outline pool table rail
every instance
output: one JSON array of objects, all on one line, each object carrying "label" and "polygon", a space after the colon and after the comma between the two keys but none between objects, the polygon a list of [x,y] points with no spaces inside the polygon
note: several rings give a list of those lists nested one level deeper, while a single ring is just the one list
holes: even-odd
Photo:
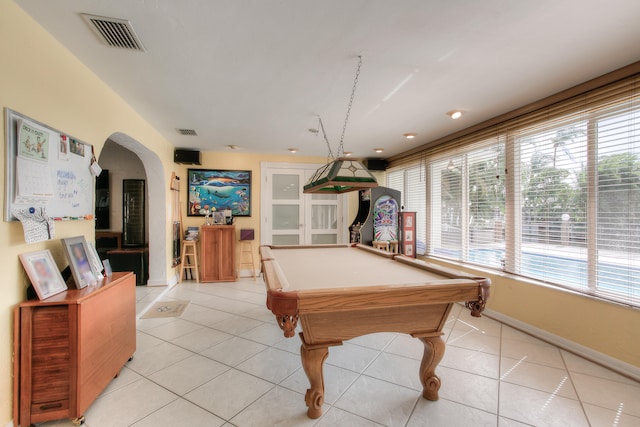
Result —
[{"label": "pool table rail", "polygon": [[[397,254],[392,254],[362,245],[357,245],[359,249],[369,250],[379,255],[390,257],[396,261],[423,270],[447,277],[443,280],[430,280],[423,283],[414,283],[387,285],[365,285],[351,288],[337,287],[303,290],[291,290],[285,274],[280,267],[271,246],[261,246],[260,250],[265,283],[267,290],[267,307],[277,316],[285,316],[292,319],[283,320],[283,324],[290,326],[296,325],[299,312],[312,313],[377,309],[388,309],[407,306],[407,301],[411,301],[411,305],[422,305],[446,303],[453,301],[464,301],[472,316],[479,317],[490,295],[490,279],[474,276],[467,273]],[[278,249],[298,249],[296,246],[277,246]],[[286,328],[285,336],[294,336],[293,331]],[[347,247],[347,245],[326,245],[322,247]]]},{"label": "pool table rail", "polygon": [[286,281],[285,277],[277,272],[277,264],[273,262],[273,259],[262,259],[262,268],[265,284],[267,288],[267,295],[266,306],[275,316],[279,326],[283,331],[286,338],[294,337],[299,318],[298,301],[297,291],[283,291],[282,288],[287,286],[282,281]]},{"label": "pool table rail", "polygon": [[465,300],[465,307],[470,309],[472,317],[480,317],[490,296],[490,292],[491,280],[488,278],[471,275],[465,272],[420,260],[402,255],[397,255],[393,258],[398,262],[414,266],[421,269],[439,274],[446,275],[451,278],[464,278],[475,281],[479,287],[477,299]]}]

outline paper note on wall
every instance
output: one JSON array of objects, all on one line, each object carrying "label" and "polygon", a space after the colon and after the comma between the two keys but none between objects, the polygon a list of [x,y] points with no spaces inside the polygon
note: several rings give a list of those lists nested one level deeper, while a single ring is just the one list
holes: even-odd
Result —
[{"label": "paper note on wall", "polygon": [[26,243],[34,243],[51,239],[55,236],[54,223],[53,219],[47,216],[46,211],[44,207],[37,207],[39,208],[19,209],[14,209],[12,213],[16,218],[20,220],[23,226],[24,235]]}]

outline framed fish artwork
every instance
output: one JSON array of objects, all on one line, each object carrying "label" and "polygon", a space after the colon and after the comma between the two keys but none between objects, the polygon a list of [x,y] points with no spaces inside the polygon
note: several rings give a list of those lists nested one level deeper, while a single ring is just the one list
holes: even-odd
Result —
[{"label": "framed fish artwork", "polygon": [[233,216],[251,216],[251,171],[247,170],[192,169],[188,169],[188,201],[187,212],[188,216],[197,216],[214,217],[213,212],[231,211]]}]

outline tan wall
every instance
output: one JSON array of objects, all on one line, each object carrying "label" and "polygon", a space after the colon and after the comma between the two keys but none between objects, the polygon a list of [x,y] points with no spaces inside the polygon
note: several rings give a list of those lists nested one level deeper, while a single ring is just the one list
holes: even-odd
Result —
[{"label": "tan wall", "polygon": [[[115,132],[126,134],[156,153],[167,171],[165,188],[169,188],[170,172],[173,167],[173,147],[116,94],[10,0],[0,0],[0,59],[0,107],[7,107],[93,145],[98,153],[109,136]],[[26,289],[29,283],[17,254],[50,248],[59,269],[67,265],[59,238],[84,234],[89,241],[94,241],[94,224],[90,221],[57,222],[55,240],[26,245],[20,223],[1,221],[0,226],[0,258],[3,280],[0,289],[0,426],[7,425],[12,418],[12,315],[14,306],[25,299]],[[0,151],[0,164],[5,165],[5,149]],[[166,228],[167,247],[170,251],[170,229]],[[5,185],[4,166],[0,179],[3,190]],[[3,119],[1,131],[4,140],[5,131]]]},{"label": "tan wall", "polygon": [[[175,165],[176,175],[180,177],[181,185],[180,193],[181,200],[180,207],[183,216],[184,226],[201,226],[204,222],[204,217],[186,216],[186,207],[188,194],[187,183],[187,172],[189,168],[237,170],[249,170],[252,174],[251,197],[251,209],[252,215],[248,217],[236,217],[235,222],[237,238],[241,228],[251,228],[255,229],[254,260],[258,269],[258,247],[261,240],[260,229],[260,222],[261,212],[260,208],[261,180],[261,162],[285,162],[302,164],[306,163],[315,164],[322,164],[326,162],[326,157],[307,157],[296,155],[271,155],[235,152],[203,152],[201,165],[197,166],[183,165]],[[356,192],[348,198],[348,208],[347,223],[350,224],[351,218],[355,217],[357,206],[350,200],[357,200]]]},{"label": "tan wall", "polygon": [[514,280],[495,279],[496,288],[490,308],[521,321],[625,362],[640,368],[640,311],[588,297],[552,288]]},{"label": "tan wall", "polygon": [[[487,308],[593,350],[640,368],[640,310],[631,308],[562,290],[506,276],[489,274],[482,270],[465,269],[479,275],[491,278],[492,282],[491,296]],[[456,267],[446,262],[435,260],[431,260],[436,263]]]}]

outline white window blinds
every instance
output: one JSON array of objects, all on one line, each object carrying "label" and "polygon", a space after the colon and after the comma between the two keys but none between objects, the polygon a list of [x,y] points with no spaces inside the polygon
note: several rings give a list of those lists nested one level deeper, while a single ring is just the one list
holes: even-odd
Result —
[{"label": "white window blinds", "polygon": [[481,143],[479,148],[470,148],[432,162],[430,176],[431,212],[430,254],[481,265],[486,267],[503,268],[505,253],[505,242],[504,238],[505,214],[504,161],[504,145],[492,140]]},{"label": "white window blinds", "polygon": [[426,173],[424,164],[414,166],[406,169],[406,197],[404,197],[404,210],[410,212],[416,212],[416,228],[415,232],[416,248],[416,254],[423,255],[426,253],[426,212],[427,208],[426,201]]},{"label": "white window blinds", "polygon": [[596,292],[603,295],[610,295],[617,299],[630,300],[640,305],[640,97],[636,96],[627,103],[616,109],[617,113],[598,118],[594,123],[597,164],[592,186],[596,193],[596,256],[596,278],[590,278],[590,283],[597,283]]},{"label": "white window blinds", "polygon": [[519,238],[514,243],[514,260],[512,272],[609,299],[640,305],[640,180],[640,96],[623,90],[617,97],[594,95],[595,101],[584,102],[583,108],[574,108],[569,114],[538,123],[530,128],[519,130],[514,138],[519,159],[515,180],[520,191],[515,198],[520,217]]},{"label": "white window blinds", "polygon": [[404,208],[424,213],[416,221],[429,231],[422,236],[425,254],[483,266],[640,307],[640,75],[629,77],[546,106],[449,140],[445,143],[400,157],[391,164],[388,183],[402,187]]},{"label": "white window blinds", "polygon": [[514,195],[516,214],[520,219],[518,244],[516,248],[517,263],[510,271],[547,282],[559,282],[572,287],[585,287],[587,282],[586,269],[587,249],[586,245],[587,207],[585,198],[581,196],[581,185],[585,177],[584,173],[587,162],[587,125],[584,121],[554,121],[552,126],[537,127],[523,135],[515,138],[516,146],[519,150],[519,162],[514,177],[520,192]]},{"label": "white window blinds", "polygon": [[400,170],[388,172],[386,175],[386,186],[401,192],[401,206],[408,212],[416,212],[416,229],[415,233],[416,245],[416,253],[423,256],[426,252],[426,184],[425,169],[423,163]]}]

